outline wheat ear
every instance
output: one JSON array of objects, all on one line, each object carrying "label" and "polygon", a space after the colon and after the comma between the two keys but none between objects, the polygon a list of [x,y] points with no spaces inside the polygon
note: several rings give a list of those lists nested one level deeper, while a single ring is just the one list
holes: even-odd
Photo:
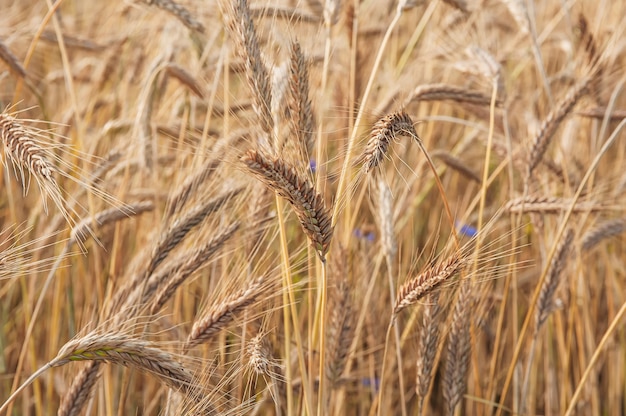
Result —
[{"label": "wheat ear", "polygon": [[291,46],[289,73],[289,84],[290,94],[288,102],[293,129],[303,152],[304,157],[312,152],[313,144],[313,113],[309,96],[309,77],[307,65],[299,43],[293,42]]},{"label": "wheat ear", "polygon": [[257,278],[251,282],[248,286],[235,292],[216,304],[209,306],[199,319],[194,323],[191,331],[184,345],[185,351],[210,340],[218,333],[229,325],[234,319],[245,311],[248,307],[256,302],[262,294],[267,293],[268,285],[265,278]]},{"label": "wheat ear", "polygon": [[256,30],[252,20],[247,0],[238,0],[230,1],[220,0],[219,3],[231,35],[234,37],[238,52],[245,63],[247,79],[253,94],[254,108],[259,120],[262,129],[268,136],[272,138],[274,127],[273,118],[271,112],[272,94],[269,73],[262,59]]},{"label": "wheat ear", "polygon": [[418,137],[413,126],[413,123],[409,115],[403,111],[398,111],[385,116],[376,122],[372,129],[369,140],[365,148],[363,153],[356,163],[363,163],[363,169],[366,174],[379,165],[385,156],[391,141],[396,139],[399,136],[411,137],[416,138]]},{"label": "wheat ear", "polygon": [[204,33],[205,29],[202,23],[195,19],[191,12],[184,7],[172,0],[145,0],[143,1],[149,5],[157,7],[167,12],[175,17],[190,29],[195,30],[201,33]]},{"label": "wheat ear", "polygon": [[99,379],[101,374],[101,369],[102,363],[99,361],[90,361],[79,373],[74,379],[70,388],[66,394],[62,398],[57,414],[59,416],[79,416],[85,404],[92,396],[95,385]]},{"label": "wheat ear", "polygon": [[439,292],[432,292],[426,297],[422,315],[422,326],[419,339],[417,356],[416,371],[416,385],[415,389],[419,402],[419,406],[418,415],[420,415],[427,395],[429,390],[432,378],[432,373],[438,346],[440,330],[439,328],[441,307],[439,303]]},{"label": "wheat ear", "polygon": [[473,283],[466,278],[461,284],[452,319],[450,332],[448,337],[448,341],[446,361],[443,379],[443,395],[446,400],[448,415],[452,416],[466,389],[466,378],[471,352],[470,328],[471,324],[470,317],[470,308],[472,301],[472,293]]},{"label": "wheat ear", "polygon": [[605,239],[617,236],[626,231],[626,217],[610,220],[599,224],[586,233],[583,237],[581,245],[582,251],[590,251]]},{"label": "wheat ear", "polygon": [[275,159],[264,155],[259,151],[252,150],[242,157],[242,161],[253,175],[271,189],[290,203],[300,221],[304,231],[317,251],[321,260],[325,262],[325,255],[329,248],[333,232],[330,214],[326,207],[322,196],[316,192],[311,182],[297,173],[296,169],[288,165],[280,159]]},{"label": "wheat ear", "polygon": [[398,292],[394,308],[394,315],[399,313],[402,310],[414,304],[445,282],[451,279],[465,267],[465,258],[456,253],[454,253],[442,262],[430,267],[401,286]]},{"label": "wheat ear", "polygon": [[175,267],[169,269],[165,272],[163,277],[156,277],[154,280],[161,283],[152,304],[151,313],[154,314],[168,301],[175,292],[193,272],[213,258],[213,256],[234,234],[240,227],[240,222],[234,222],[224,230],[215,234],[213,238],[203,246],[189,254],[185,254],[181,257],[185,260],[181,263],[177,263]]}]

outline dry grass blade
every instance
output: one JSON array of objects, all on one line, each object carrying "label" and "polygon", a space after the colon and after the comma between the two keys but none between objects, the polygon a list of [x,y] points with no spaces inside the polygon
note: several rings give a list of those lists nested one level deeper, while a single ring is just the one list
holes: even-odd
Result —
[{"label": "dry grass blade", "polygon": [[70,388],[66,394],[62,398],[57,414],[59,416],[76,416],[80,415],[83,408],[92,395],[95,385],[99,379],[101,374],[101,362],[97,361],[91,361],[79,373],[74,379]]},{"label": "dry grass blade", "polygon": [[422,315],[422,324],[418,346],[416,369],[416,385],[415,390],[418,397],[420,411],[423,406],[424,400],[428,393],[432,378],[432,373],[438,346],[440,330],[439,328],[441,307],[439,303],[439,294],[436,292],[432,292],[426,297]]},{"label": "dry grass blade", "polygon": [[2,40],[0,40],[0,60],[4,61],[13,73],[21,78],[26,78],[27,74],[25,69],[18,59],[10,50]]},{"label": "dry grass blade", "polygon": [[210,340],[217,334],[231,324],[234,319],[245,311],[248,307],[256,302],[267,290],[269,286],[264,278],[257,278],[251,282],[248,286],[233,293],[216,304],[209,306],[199,319],[195,322],[183,348],[187,350]]},{"label": "dry grass blade", "polygon": [[163,382],[174,390],[187,391],[194,388],[193,378],[190,372],[170,354],[153,346],[146,341],[135,339],[123,334],[109,333],[92,333],[92,334],[70,341],[63,346],[55,359],[51,361],[50,366],[55,367],[61,366],[71,362],[80,361],[102,361],[146,371],[155,375]]},{"label": "dry grass blade", "polygon": [[181,21],[184,25],[193,30],[204,33],[205,29],[203,24],[194,18],[189,10],[172,0],[142,0],[149,5],[157,7],[169,13]]},{"label": "dry grass blade", "polygon": [[472,291],[473,283],[465,278],[461,285],[455,307],[448,339],[446,362],[443,378],[443,395],[446,401],[447,414],[452,416],[466,389],[466,377],[470,359],[471,348],[470,335],[471,318],[470,308],[473,296]]},{"label": "dry grass blade", "polygon": [[549,271],[543,283],[537,302],[535,320],[536,325],[535,330],[538,331],[554,308],[554,295],[559,284],[561,276],[566,265],[570,252],[574,237],[574,233],[572,229],[566,230],[566,232],[551,262]]},{"label": "dry grass blade", "polygon": [[[208,243],[190,253],[182,254],[183,262],[177,264],[171,269],[166,270],[163,276],[159,276],[155,277],[154,281],[159,283],[159,287],[151,309],[152,315],[162,308],[175,292],[194,271],[212,259],[214,254],[229,240],[240,227],[240,222],[235,222],[222,231],[217,233]],[[151,296],[148,290],[146,290],[144,296],[149,297]]]},{"label": "dry grass blade", "polygon": [[[428,101],[444,101],[448,100],[458,103],[469,103],[479,105],[489,106],[491,101],[491,96],[481,92],[469,90],[465,88],[444,84],[428,84],[419,86],[413,90],[409,96],[405,100],[403,106],[406,106],[413,102]],[[496,107],[500,107],[504,104],[499,98],[496,102]]]},{"label": "dry grass blade", "polygon": [[458,254],[454,253],[442,262],[430,267],[401,286],[398,292],[394,308],[394,314],[398,314],[402,310],[414,304],[445,282],[448,281],[461,271],[465,265],[465,258]]},{"label": "dry grass blade", "polygon": [[258,151],[250,150],[241,160],[253,175],[271,189],[290,203],[299,219],[305,233],[307,235],[323,261],[330,245],[332,234],[331,217],[326,207],[322,196],[316,192],[309,180],[300,176],[293,167],[288,166],[282,159],[271,159]]},{"label": "dry grass blade", "polygon": [[626,218],[620,218],[611,220],[599,224],[585,234],[582,240],[582,251],[590,251],[600,243],[606,239],[620,235],[626,230]]},{"label": "dry grass blade", "polygon": [[482,181],[478,174],[472,169],[468,166],[459,158],[444,150],[437,150],[432,152],[431,153],[432,157],[442,160],[448,167],[460,173],[467,178],[476,182],[480,184]]},{"label": "dry grass blade", "polygon": [[221,0],[219,3],[223,10],[228,27],[237,44],[237,50],[245,63],[247,79],[253,94],[254,108],[258,116],[262,130],[270,137],[273,135],[274,125],[271,111],[272,95],[270,78],[266,67],[262,59],[257,34],[250,13],[247,0],[239,0],[229,1],[224,5],[225,0]]},{"label": "dry grass blade", "polygon": [[363,153],[356,163],[363,163],[363,169],[366,174],[379,165],[385,156],[391,140],[395,140],[399,136],[411,137],[417,140],[418,136],[413,126],[413,122],[408,114],[403,111],[398,111],[385,116],[375,123],[372,129],[369,140]]}]

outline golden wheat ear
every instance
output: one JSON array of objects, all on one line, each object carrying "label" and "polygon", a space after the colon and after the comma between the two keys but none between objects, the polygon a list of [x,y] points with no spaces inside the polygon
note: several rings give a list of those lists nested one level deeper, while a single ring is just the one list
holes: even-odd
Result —
[{"label": "golden wheat ear", "polygon": [[259,151],[251,150],[241,159],[251,174],[262,182],[268,187],[290,203],[298,218],[305,233],[317,251],[320,258],[324,263],[326,254],[330,246],[333,231],[330,212],[326,209],[323,197],[315,191],[313,184],[306,178],[302,177],[295,169],[279,158],[275,159],[263,154]]}]

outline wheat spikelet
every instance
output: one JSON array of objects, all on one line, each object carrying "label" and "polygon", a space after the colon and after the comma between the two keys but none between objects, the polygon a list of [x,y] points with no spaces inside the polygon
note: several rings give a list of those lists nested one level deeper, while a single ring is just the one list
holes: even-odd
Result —
[{"label": "wheat spikelet", "polygon": [[25,69],[18,59],[10,50],[1,39],[0,42],[0,60],[4,61],[13,73],[15,75],[21,78],[26,78],[27,74]]},{"label": "wheat spikelet", "polygon": [[536,326],[534,330],[538,331],[554,308],[554,295],[559,284],[561,276],[566,265],[570,252],[574,237],[574,233],[572,229],[568,229],[562,239],[550,265],[549,271],[542,285],[536,307],[535,322]]},{"label": "wheat spikelet", "polygon": [[400,288],[397,295],[393,314],[397,314],[402,310],[414,304],[426,295],[431,292],[443,283],[449,280],[462,270],[465,264],[465,258],[455,253],[443,261],[421,273],[404,284]]},{"label": "wheat spikelet", "polygon": [[466,279],[461,284],[452,319],[450,332],[448,338],[446,362],[443,378],[443,395],[446,401],[447,414],[452,416],[457,405],[461,399],[466,389],[466,376],[469,365],[471,348],[470,335],[471,317],[470,308],[472,301],[472,282]]},{"label": "wheat spikelet", "polygon": [[584,14],[580,13],[578,19],[578,23],[577,28],[580,34],[580,44],[585,55],[586,55],[588,64],[591,66],[595,65],[598,61],[600,57],[598,53],[598,46],[594,37],[593,33],[589,30],[589,26]]},{"label": "wheat spikelet", "polygon": [[149,5],[157,7],[171,14],[179,20],[190,29],[195,30],[201,33],[204,33],[205,29],[202,23],[196,20],[190,12],[184,7],[172,0],[142,0]]},{"label": "wheat spikelet", "polygon": [[271,159],[258,151],[252,150],[242,157],[242,161],[253,175],[271,189],[290,203],[299,219],[305,233],[307,235],[323,261],[330,245],[332,234],[332,230],[330,214],[327,210],[322,196],[316,192],[309,180],[300,176],[293,167],[288,166],[282,159]]},{"label": "wheat spikelet", "polygon": [[617,236],[626,231],[626,218],[621,218],[610,220],[599,224],[587,232],[583,237],[581,245],[582,251],[589,251],[595,247],[601,242],[606,239]]},{"label": "wheat spikelet", "polygon": [[426,297],[422,315],[422,324],[418,346],[416,368],[416,385],[415,390],[420,403],[420,410],[423,406],[423,402],[429,390],[432,378],[432,373],[439,340],[439,328],[441,307],[439,303],[439,294],[436,292],[432,292]]},{"label": "wheat spikelet", "polygon": [[194,324],[190,333],[184,345],[184,349],[187,350],[210,340],[218,333],[225,328],[239,315],[245,311],[248,307],[256,302],[260,295],[267,292],[268,284],[264,278],[257,278],[251,282],[248,286],[233,293],[218,303],[210,306]]},{"label": "wheat spikelet", "polygon": [[385,116],[375,123],[372,129],[369,140],[363,153],[356,163],[363,163],[363,169],[366,174],[379,165],[385,156],[391,141],[395,139],[399,136],[411,137],[417,140],[418,136],[413,126],[413,122],[408,114],[403,111],[398,111]]},{"label": "wheat spikelet", "polygon": [[149,372],[157,377],[168,386],[175,390],[187,391],[194,387],[192,374],[171,356],[172,355],[155,347],[145,341],[131,338],[127,335],[118,333],[93,333],[86,336],[70,341],[63,346],[56,357],[50,363],[50,367],[56,367],[77,361],[104,361]]},{"label": "wheat spikelet", "polygon": [[101,361],[90,361],[79,373],[74,379],[70,388],[66,394],[62,398],[57,414],[59,416],[79,416],[83,407],[92,395],[95,385],[99,379],[101,374]]},{"label": "wheat spikelet", "polygon": [[231,34],[235,38],[236,48],[245,64],[247,80],[251,88],[254,102],[254,108],[259,120],[262,129],[270,138],[273,134],[274,126],[271,110],[272,97],[271,84],[267,68],[263,62],[256,32],[250,13],[247,0],[235,0],[225,5],[224,0],[220,0],[219,4],[223,11],[224,17]]},{"label": "wheat spikelet", "polygon": [[[188,254],[186,252],[182,257],[184,261],[178,263],[164,272],[162,276],[156,276],[153,280],[159,287],[153,302],[151,313],[154,314],[169,300],[179,286],[196,270],[204,264],[211,260],[213,256],[234,234],[240,227],[240,222],[234,222],[224,230],[215,234],[213,238],[203,246]],[[151,295],[150,290],[146,290],[144,296],[148,299]]]}]

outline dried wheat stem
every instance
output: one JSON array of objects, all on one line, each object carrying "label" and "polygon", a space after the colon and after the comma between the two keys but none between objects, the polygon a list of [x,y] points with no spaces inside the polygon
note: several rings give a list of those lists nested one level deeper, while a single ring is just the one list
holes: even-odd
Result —
[{"label": "dried wheat stem", "polygon": [[445,282],[448,281],[461,271],[465,265],[465,258],[456,253],[454,253],[442,262],[430,267],[401,286],[398,292],[394,308],[394,314],[398,314],[402,310],[418,302],[419,300]]},{"label": "dried wheat stem", "polygon": [[606,239],[620,235],[626,230],[626,216],[621,218],[615,219],[603,222],[599,224],[585,234],[581,242],[582,251],[588,251],[594,248],[601,242]]},{"label": "dried wheat stem", "polygon": [[309,238],[323,262],[330,245],[332,234],[331,219],[330,214],[327,210],[322,196],[316,192],[310,181],[297,173],[295,169],[280,159],[271,159],[260,152],[251,150],[241,159],[252,174],[280,196],[284,198],[290,203],[299,219],[305,233]]},{"label": "dried wheat stem", "polygon": [[245,63],[247,79],[253,94],[254,106],[262,129],[270,138],[273,134],[273,120],[271,112],[272,94],[269,73],[262,59],[257,34],[250,13],[247,0],[240,0],[228,1],[226,5],[224,0],[218,2],[222,9],[227,25],[237,45],[236,49]]},{"label": "dried wheat stem", "polygon": [[470,330],[471,323],[470,318],[470,308],[472,301],[472,293],[473,283],[466,278],[461,284],[452,319],[448,341],[446,363],[443,378],[443,395],[446,401],[447,414],[452,416],[466,389],[466,376],[469,365],[471,349]]},{"label": "dried wheat stem", "polygon": [[550,265],[549,271],[544,280],[537,302],[535,317],[536,331],[538,331],[554,308],[554,295],[561,279],[561,276],[566,265],[573,241],[574,237],[574,233],[572,229],[568,229],[562,239]]},{"label": "dried wheat stem", "polygon": [[228,296],[217,304],[210,306],[194,324],[183,348],[187,350],[210,340],[218,333],[229,325],[236,317],[244,312],[248,307],[256,302],[260,297],[260,295],[267,292],[268,284],[264,278],[257,278],[251,282],[248,286]]},{"label": "dried wheat stem", "polygon": [[366,174],[379,165],[385,156],[391,140],[395,140],[399,136],[411,137],[417,139],[418,137],[413,125],[413,123],[409,115],[403,111],[398,111],[385,116],[375,123],[372,129],[369,140],[362,155],[356,163],[363,163],[363,169]]}]

